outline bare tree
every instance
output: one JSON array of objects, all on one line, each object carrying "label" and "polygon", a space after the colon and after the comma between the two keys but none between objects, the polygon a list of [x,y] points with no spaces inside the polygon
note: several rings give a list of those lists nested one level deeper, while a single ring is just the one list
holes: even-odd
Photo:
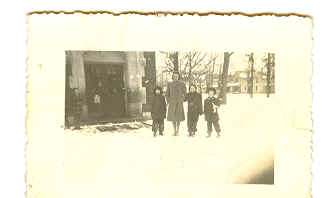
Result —
[{"label": "bare tree", "polygon": [[173,71],[179,72],[179,63],[178,56],[178,52],[171,52],[170,55],[171,60],[173,64]]},{"label": "bare tree", "polygon": [[275,62],[275,54],[273,53],[268,53],[267,61],[266,65],[267,69],[266,80],[267,84],[266,85],[266,96],[269,97],[272,92],[272,86],[275,76],[274,72]]},{"label": "bare tree", "polygon": [[184,55],[180,58],[181,66],[181,72],[187,77],[185,78],[189,85],[193,84],[193,83],[197,84],[202,81],[202,76],[208,74],[210,70],[212,65],[215,64],[215,61],[218,56],[215,54],[211,54],[202,52],[198,52],[197,51],[193,52],[186,52],[182,54]]},{"label": "bare tree", "polygon": [[165,70],[170,73],[175,71],[179,72],[179,63],[178,52],[169,52],[161,51],[159,52],[165,55],[164,62],[166,66]]},{"label": "bare tree", "polygon": [[254,53],[252,52],[249,54],[247,54],[245,55],[249,57],[248,62],[249,67],[248,70],[248,76],[247,74],[248,80],[248,93],[250,94],[251,98],[253,97],[253,93],[254,79]]},{"label": "bare tree", "polygon": [[269,97],[270,95],[271,92],[272,94],[274,89],[275,71],[274,73],[275,67],[275,54],[273,53],[267,53],[267,57],[266,55],[262,58],[262,62],[264,63],[266,70],[266,96]]},{"label": "bare tree", "polygon": [[235,52],[224,52],[224,56],[223,69],[221,77],[221,81],[220,92],[218,97],[222,100],[222,104],[226,104],[227,102],[227,84],[228,72],[230,63],[230,59],[231,55]]},{"label": "bare tree", "polygon": [[211,73],[210,84],[213,85],[214,84],[214,80],[215,66],[215,58],[212,62],[212,67],[211,65],[212,68]]},{"label": "bare tree", "polygon": [[275,53],[272,53],[271,56],[272,60],[271,58],[271,78],[270,82],[271,86],[271,90],[270,88],[271,93],[275,93]]},{"label": "bare tree", "polygon": [[[182,78],[188,83],[188,85],[194,84],[198,84],[202,83],[202,77],[204,76],[208,77],[212,77],[212,69],[219,54],[204,53],[206,52],[190,51],[192,52],[160,52],[166,56],[164,60],[166,67],[166,71],[170,72],[177,71],[181,74]],[[210,82],[214,79],[210,78],[209,80]],[[177,57],[178,62],[175,61],[176,57]]]},{"label": "bare tree", "polygon": [[219,66],[219,73],[218,77],[219,75],[218,84],[220,90],[222,86],[222,76],[223,66],[221,63]]}]

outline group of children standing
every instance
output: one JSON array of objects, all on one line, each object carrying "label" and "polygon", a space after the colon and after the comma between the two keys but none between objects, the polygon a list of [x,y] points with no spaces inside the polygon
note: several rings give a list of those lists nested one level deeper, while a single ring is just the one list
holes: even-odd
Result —
[{"label": "group of children standing", "polygon": [[[211,136],[214,127],[218,137],[220,137],[221,129],[219,122],[218,108],[220,104],[219,100],[215,96],[217,91],[213,88],[208,88],[208,96],[204,101],[204,106],[202,103],[202,97],[200,93],[198,93],[195,85],[191,85],[189,88],[189,93],[187,93],[185,83],[179,80],[180,74],[175,72],[173,75],[173,81],[169,83],[165,95],[160,87],[156,87],[154,90],[154,96],[152,101],[151,116],[153,121],[152,128],[153,134],[156,138],[158,131],[160,136],[163,136],[164,129],[164,122],[165,118],[173,123],[174,132],[174,136],[178,136],[179,130],[180,122],[185,120],[185,115],[183,107],[184,102],[188,102],[187,123],[188,132],[189,137],[194,137],[197,131],[197,125],[199,118],[199,116],[204,114],[207,125],[207,137]],[[71,107],[70,111],[72,114],[72,122],[75,128],[73,129],[80,129],[81,102],[82,102],[79,96],[79,91],[76,87],[71,94],[70,107]],[[95,96],[94,101],[96,103],[101,103],[101,98]],[[95,95],[99,96],[96,91]],[[114,102],[115,105],[120,104]]]},{"label": "group of children standing", "polygon": [[[204,114],[207,125],[207,137],[210,137],[214,128],[217,133],[217,137],[220,137],[221,129],[219,122],[218,108],[220,104],[219,100],[215,96],[217,91],[213,88],[208,88],[208,97],[204,101],[204,108],[202,102],[202,98],[201,94],[197,92],[197,88],[195,85],[191,85],[189,89],[189,93],[185,94],[185,97],[183,102],[187,101],[188,105],[187,118],[188,137],[194,137],[197,131],[197,125],[200,115]],[[152,105],[151,114],[153,122],[152,129],[154,137],[158,136],[157,135],[157,130],[159,133],[159,135],[163,136],[164,128],[164,119],[166,118],[167,106],[171,107],[167,104],[165,96],[163,94],[161,87],[156,87],[154,90],[154,96],[152,101]],[[178,131],[176,131],[174,135],[178,135]]]}]

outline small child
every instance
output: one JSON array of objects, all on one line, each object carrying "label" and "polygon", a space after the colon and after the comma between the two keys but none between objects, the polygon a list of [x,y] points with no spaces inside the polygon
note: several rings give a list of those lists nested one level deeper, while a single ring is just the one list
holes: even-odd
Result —
[{"label": "small child", "polygon": [[218,110],[217,110],[220,105],[219,100],[215,97],[216,93],[216,90],[213,88],[209,88],[208,91],[208,98],[205,99],[204,105],[204,109],[205,119],[207,122],[207,128],[208,136],[206,137],[210,137],[212,132],[212,125],[214,125],[215,130],[217,133],[217,137],[220,137],[221,129],[219,123],[219,119]]},{"label": "small child", "polygon": [[99,81],[96,88],[92,91],[93,97],[93,101],[95,109],[95,112],[97,112],[99,117],[103,117],[106,113],[105,106],[105,99],[106,91],[104,87],[103,86],[102,81]]},{"label": "small child", "polygon": [[166,117],[166,103],[165,98],[162,94],[162,90],[161,87],[156,87],[154,90],[154,95],[152,101],[151,115],[153,122],[152,129],[154,137],[156,137],[157,133],[157,129],[159,131],[159,135],[163,136],[164,126],[164,120]]},{"label": "small child", "polygon": [[188,103],[187,122],[189,137],[194,137],[197,130],[197,124],[199,117],[203,112],[202,107],[202,98],[201,94],[197,92],[197,88],[195,85],[191,85],[189,89],[190,89],[190,92],[186,95],[185,99]]}]

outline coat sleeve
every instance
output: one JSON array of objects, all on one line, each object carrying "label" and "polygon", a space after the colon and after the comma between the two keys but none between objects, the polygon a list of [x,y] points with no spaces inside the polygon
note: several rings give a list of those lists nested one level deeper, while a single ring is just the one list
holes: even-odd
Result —
[{"label": "coat sleeve", "polygon": [[170,101],[170,85],[168,82],[167,86],[166,95],[165,93],[166,102],[169,103]]},{"label": "coat sleeve", "polygon": [[182,91],[183,95],[182,93],[183,101],[185,101],[185,98],[187,94],[186,90],[186,86],[184,82],[182,87]]},{"label": "coat sleeve", "polygon": [[162,102],[163,106],[163,112],[165,118],[166,116],[166,110],[167,112],[166,105],[166,100],[164,96],[163,98],[163,104]]},{"label": "coat sleeve", "polygon": [[155,99],[153,97],[151,104],[150,112],[153,113],[153,110],[155,106]]},{"label": "coat sleeve", "polygon": [[188,101],[188,94],[189,96],[188,92],[185,96],[184,101]]},{"label": "coat sleeve", "polygon": [[220,103],[221,103],[219,99],[217,97],[214,101],[214,104],[219,107],[220,107]]},{"label": "coat sleeve", "polygon": [[207,105],[207,101],[205,99],[204,104],[204,112],[206,115],[208,110],[207,107],[208,109]]},{"label": "coat sleeve", "polygon": [[199,113],[202,114],[203,112],[203,107],[202,100],[202,96],[200,93],[199,98]]}]

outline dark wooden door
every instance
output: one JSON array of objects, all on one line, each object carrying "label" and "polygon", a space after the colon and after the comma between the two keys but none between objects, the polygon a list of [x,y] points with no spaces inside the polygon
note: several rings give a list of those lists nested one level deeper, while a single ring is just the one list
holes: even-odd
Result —
[{"label": "dark wooden door", "polygon": [[112,64],[106,67],[106,86],[108,90],[109,95],[108,96],[108,103],[107,101],[109,113],[107,114],[111,117],[120,118],[120,117],[124,117],[125,113],[125,89],[124,84],[123,65],[119,64]]},{"label": "dark wooden door", "polygon": [[[89,117],[93,118],[106,119],[113,117],[115,118],[124,116],[125,111],[124,94],[123,66],[122,64],[102,63],[89,63],[85,65],[86,79],[87,101],[88,101]],[[99,108],[97,106],[94,102],[94,97],[97,89],[102,94],[102,99]]]}]

